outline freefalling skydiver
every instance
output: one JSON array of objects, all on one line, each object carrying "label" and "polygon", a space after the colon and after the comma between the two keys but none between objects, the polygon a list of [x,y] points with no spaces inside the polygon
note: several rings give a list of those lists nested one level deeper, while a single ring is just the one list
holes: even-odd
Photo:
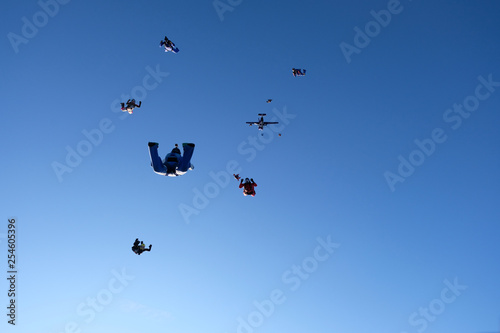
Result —
[{"label": "freefalling skydiver", "polygon": [[254,189],[257,185],[252,178],[245,178],[245,183],[243,183],[243,179],[241,179],[239,186],[239,188],[244,188],[243,193],[246,196],[250,195],[253,197],[254,197],[256,193]]},{"label": "freefalling skydiver", "polygon": [[150,244],[148,249],[146,249],[145,245],[141,240],[140,243],[137,237],[132,247],[132,251],[137,254],[139,255],[145,251],[151,251],[152,245]]},{"label": "freefalling skydiver", "polygon": [[305,76],[306,70],[304,69],[298,69],[292,68],[292,70],[294,77],[299,76]]},{"label": "freefalling skydiver", "polygon": [[140,100],[138,106],[135,102],[135,99],[130,99],[126,102],[126,106],[125,103],[120,103],[121,105],[121,109],[123,112],[127,112],[126,111],[130,114],[134,113],[133,112],[133,109],[136,107],[140,108],[142,103]]},{"label": "freefalling skydiver", "polygon": [[162,161],[158,153],[158,148],[159,144],[155,142],[149,142],[148,144],[152,166],[155,173],[172,177],[184,175],[189,170],[193,170],[194,166],[190,162],[194,151],[195,143],[183,143],[183,156],[179,150],[177,143],[170,153],[166,155],[165,159]]},{"label": "freefalling skydiver", "polygon": [[163,39],[160,43],[160,47],[164,47],[166,53],[170,51],[174,53],[177,53],[179,50],[172,41],[167,38],[167,36],[165,36],[164,41]]}]

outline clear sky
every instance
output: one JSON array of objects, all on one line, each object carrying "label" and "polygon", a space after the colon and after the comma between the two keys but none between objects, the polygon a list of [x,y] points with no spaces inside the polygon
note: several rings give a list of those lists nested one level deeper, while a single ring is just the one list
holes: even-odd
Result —
[{"label": "clear sky", "polygon": [[[214,333],[450,332],[459,333],[498,331],[500,318],[499,166],[500,122],[500,3],[496,1],[427,0],[381,1],[261,1],[219,0],[191,1],[7,1],[3,1],[1,90],[2,98],[0,266],[7,278],[7,219],[16,219],[16,326],[7,323],[9,281],[0,282],[1,332],[131,332]],[[178,143],[195,142],[194,170],[176,179],[155,174],[150,165],[147,141],[157,141],[162,158]],[[257,182],[256,197],[244,197],[232,175],[233,169]],[[244,122],[256,120],[259,112],[280,123],[261,134]],[[132,96],[143,103],[131,116],[118,110],[118,103]],[[152,251],[137,257],[130,248],[136,237],[153,246]],[[166,34],[180,49],[179,54],[165,53],[157,45]],[[292,77],[291,67],[307,69],[306,77]]]}]

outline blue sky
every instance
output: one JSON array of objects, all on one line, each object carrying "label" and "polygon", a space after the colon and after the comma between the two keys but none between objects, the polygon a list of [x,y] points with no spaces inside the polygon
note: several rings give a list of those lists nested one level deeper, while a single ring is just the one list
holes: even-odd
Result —
[{"label": "blue sky", "polygon": [[[2,127],[2,222],[0,241],[5,276],[7,271],[7,221],[14,216],[17,226],[16,327],[1,321],[2,332],[175,332],[241,333],[300,332],[495,332],[500,322],[498,193],[500,81],[500,4],[495,1],[361,1],[220,1],[232,9],[218,14],[212,1],[174,2],[91,1],[43,2],[4,3],[1,88],[4,104]],[[175,143],[195,142],[194,170],[174,179],[156,175],[150,166],[147,141],[158,141],[160,156],[169,152]],[[235,180],[229,177],[228,165],[258,183],[255,198],[244,197]],[[262,112],[281,123],[260,135],[256,128],[244,125]],[[116,109],[117,102],[134,94],[144,105],[129,116]],[[152,252],[137,257],[129,250],[136,237],[153,246]],[[164,53],[157,45],[166,34],[181,49],[178,54]],[[8,284],[4,278],[1,302],[6,314]],[[308,69],[305,77],[293,78],[291,67]],[[67,161],[68,151],[83,151],[79,159]],[[372,11],[387,19],[383,26],[376,22]],[[65,166],[67,172],[58,175],[53,165]],[[345,45],[357,51],[345,56]]]}]

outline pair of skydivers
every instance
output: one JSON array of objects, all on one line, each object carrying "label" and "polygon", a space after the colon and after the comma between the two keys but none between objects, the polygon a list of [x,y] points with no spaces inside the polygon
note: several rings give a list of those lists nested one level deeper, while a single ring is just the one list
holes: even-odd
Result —
[{"label": "pair of skydivers", "polygon": [[[177,143],[170,153],[167,154],[163,160],[160,157],[158,151],[159,144],[155,142],[149,142],[148,145],[150,155],[151,165],[155,173],[166,176],[175,177],[184,175],[188,171],[194,169],[194,165],[190,162],[194,152],[195,144],[193,143],[182,143],[183,151],[182,155]],[[239,188],[244,187],[244,196],[248,195],[255,196],[255,191],[254,189],[257,185],[252,178],[246,178],[244,183],[239,175],[233,175],[237,181],[241,179]]]},{"label": "pair of skydivers", "polygon": [[[139,101],[139,105],[135,103],[135,99],[130,99],[125,103],[121,103],[121,109],[123,112],[127,112],[130,114],[132,114],[135,107],[140,108],[141,104],[141,101]],[[179,51],[179,50],[171,40],[170,40],[165,36],[164,41],[163,39],[160,43],[160,47],[164,47],[166,53],[170,51],[174,53],[180,52]]]}]

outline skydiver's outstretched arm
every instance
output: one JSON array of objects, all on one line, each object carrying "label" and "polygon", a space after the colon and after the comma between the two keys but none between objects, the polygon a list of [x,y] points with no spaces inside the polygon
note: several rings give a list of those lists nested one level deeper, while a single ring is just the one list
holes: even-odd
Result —
[{"label": "skydiver's outstretched arm", "polygon": [[162,175],[166,175],[167,170],[161,159],[158,154],[158,143],[153,142],[149,142],[148,145],[150,154],[151,164],[153,168],[155,173]]}]

